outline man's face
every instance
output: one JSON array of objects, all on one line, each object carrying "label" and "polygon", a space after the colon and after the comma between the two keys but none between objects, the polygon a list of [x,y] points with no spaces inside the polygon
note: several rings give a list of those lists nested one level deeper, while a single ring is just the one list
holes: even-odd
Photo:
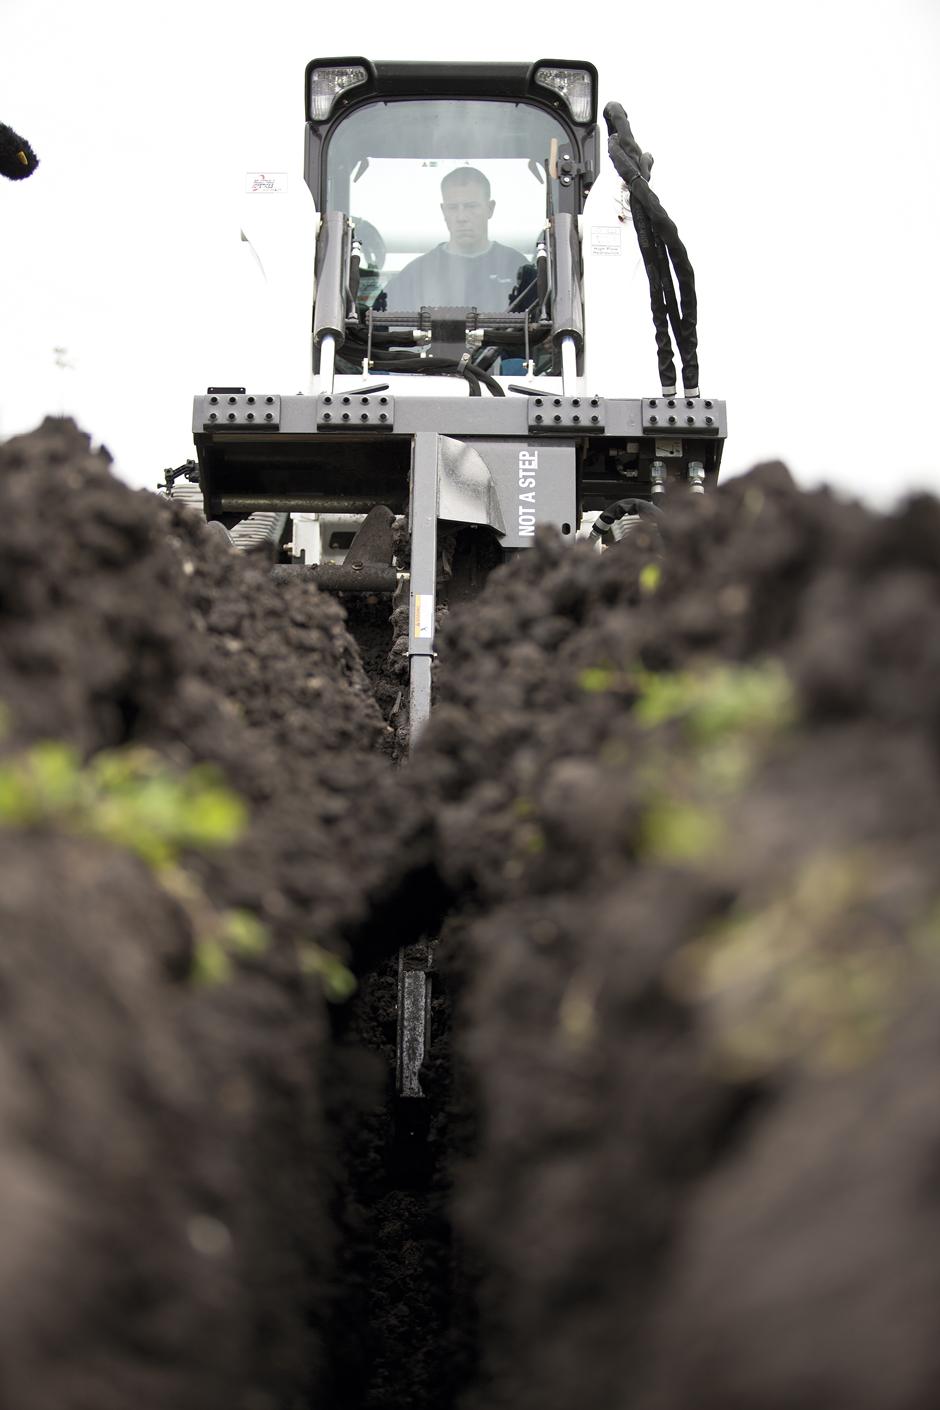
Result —
[{"label": "man's face", "polygon": [[488,242],[488,223],[495,208],[494,200],[486,200],[484,188],[476,181],[465,182],[455,181],[445,186],[441,207],[452,244],[460,252],[470,254],[483,250]]}]

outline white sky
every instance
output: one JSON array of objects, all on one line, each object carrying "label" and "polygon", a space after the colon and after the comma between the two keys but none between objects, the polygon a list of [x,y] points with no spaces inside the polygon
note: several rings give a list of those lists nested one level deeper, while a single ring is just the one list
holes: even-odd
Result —
[{"label": "white sky", "polygon": [[[823,480],[881,503],[912,487],[937,488],[938,454],[931,427],[940,384],[937,326],[940,315],[940,3],[936,0],[790,0],[721,0],[584,8],[549,0],[512,10],[411,0],[363,8],[287,0],[129,4],[125,0],[0,0],[0,119],[27,137],[42,163],[27,182],[0,181],[0,437],[31,429],[48,413],[69,412],[115,455],[119,471],[134,484],[155,485],[163,468],[191,455],[191,397],[215,379],[213,352],[239,308],[224,271],[239,234],[235,206],[245,170],[286,169],[302,180],[304,64],[312,57],[365,53],[369,58],[591,59],[600,69],[602,98],[622,101],[639,141],[656,159],[652,184],[677,224],[697,274],[702,393],[727,399],[730,429],[723,474],[741,471],[760,458],[781,457],[807,486]],[[73,368],[56,369],[55,347],[66,347]]]}]

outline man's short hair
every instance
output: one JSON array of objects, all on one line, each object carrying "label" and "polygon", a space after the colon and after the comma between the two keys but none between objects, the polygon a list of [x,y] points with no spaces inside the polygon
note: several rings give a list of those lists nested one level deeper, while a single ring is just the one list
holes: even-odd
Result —
[{"label": "man's short hair", "polygon": [[483,172],[473,167],[459,167],[452,170],[444,176],[441,182],[441,194],[446,194],[446,189],[448,185],[471,183],[479,184],[483,188],[485,201],[490,201],[490,182]]}]

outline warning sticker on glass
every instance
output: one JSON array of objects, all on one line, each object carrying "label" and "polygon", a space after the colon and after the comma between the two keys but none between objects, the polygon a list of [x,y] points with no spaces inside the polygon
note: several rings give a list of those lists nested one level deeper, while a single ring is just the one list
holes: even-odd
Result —
[{"label": "warning sticker on glass", "polygon": [[433,638],[435,601],[433,594],[416,594],[414,600],[414,614],[413,635],[414,639],[429,639]]},{"label": "warning sticker on glass", "polygon": [[246,172],[245,177],[245,191],[249,194],[269,194],[287,192],[288,172],[268,171],[270,172]]},{"label": "warning sticker on glass", "polygon": [[592,252],[597,255],[614,255],[619,256],[622,252],[622,229],[618,226],[591,226],[591,244]]}]

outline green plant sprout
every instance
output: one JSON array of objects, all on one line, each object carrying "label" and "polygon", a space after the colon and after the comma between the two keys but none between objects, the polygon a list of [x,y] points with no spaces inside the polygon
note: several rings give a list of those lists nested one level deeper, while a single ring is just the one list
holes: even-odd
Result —
[{"label": "green plant sprout", "polygon": [[[185,853],[205,853],[230,847],[242,837],[249,821],[246,803],[226,785],[218,769],[201,764],[182,772],[172,767],[154,751],[136,746],[100,752],[84,764],[75,748],[61,741],[43,741],[0,761],[0,828],[52,827],[78,837],[94,838],[134,853],[152,870],[162,887],[184,908],[195,938],[191,977],[195,983],[213,985],[231,979],[234,963],[263,954],[271,941],[266,926],[252,912],[242,909],[217,910],[195,877],[181,863]],[[301,969],[319,974],[325,995],[333,1002],[349,998],[356,981],[340,960],[309,942],[301,947]],[[0,738],[5,729],[5,715],[0,706]]]}]

